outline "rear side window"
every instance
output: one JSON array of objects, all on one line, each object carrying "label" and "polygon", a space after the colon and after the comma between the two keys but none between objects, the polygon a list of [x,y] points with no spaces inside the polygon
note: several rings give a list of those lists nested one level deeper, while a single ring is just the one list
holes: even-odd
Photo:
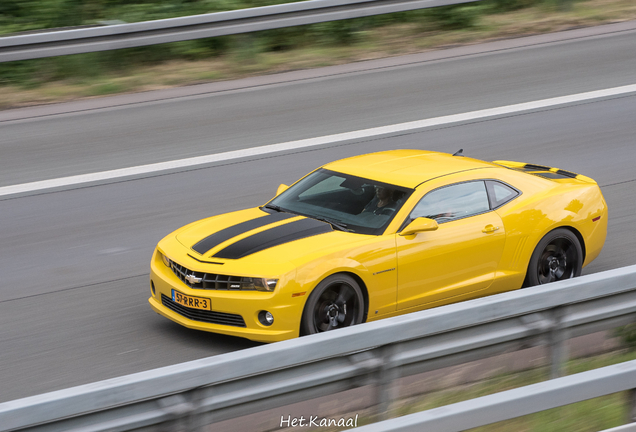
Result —
[{"label": "rear side window", "polygon": [[425,195],[422,199],[416,206],[411,213],[410,218],[412,220],[418,217],[423,217],[434,219],[439,223],[462,218],[486,212],[490,210],[489,200],[485,185],[483,181],[470,181],[472,182],[460,183],[440,188],[432,191]]},{"label": "rear side window", "polygon": [[506,203],[510,201],[519,195],[519,191],[503,183],[497,181],[490,180],[486,181],[490,203],[491,208],[494,209],[501,206]]}]

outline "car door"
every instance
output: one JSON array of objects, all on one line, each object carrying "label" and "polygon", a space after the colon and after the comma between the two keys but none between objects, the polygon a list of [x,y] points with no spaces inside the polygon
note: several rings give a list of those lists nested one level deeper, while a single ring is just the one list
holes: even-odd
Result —
[{"label": "car door", "polygon": [[398,310],[416,308],[432,303],[442,304],[451,302],[476,291],[484,290],[492,283],[505,244],[505,231],[501,218],[491,209],[484,180],[457,183],[438,188],[429,192],[420,200],[411,213],[407,222],[418,217],[428,217],[437,221],[439,228],[434,231],[423,232],[408,236],[396,235],[398,270]]}]

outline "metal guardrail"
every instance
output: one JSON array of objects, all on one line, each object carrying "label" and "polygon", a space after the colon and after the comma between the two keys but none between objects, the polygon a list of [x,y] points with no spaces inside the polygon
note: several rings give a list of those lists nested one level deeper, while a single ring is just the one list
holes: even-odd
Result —
[{"label": "metal guardrail", "polygon": [[619,426],[615,428],[610,429],[600,432],[636,432],[636,423],[630,423],[625,425]]},{"label": "metal guardrail", "polygon": [[477,1],[480,0],[313,0],[300,2],[159,20],[135,23],[113,25],[94,28],[68,30],[33,34],[0,37],[0,62],[4,62],[118,49],[250,32],[391,13]]},{"label": "metal guardrail", "polygon": [[378,412],[389,413],[395,390],[393,383],[396,378],[455,365],[538,344],[550,346],[553,376],[559,375],[567,354],[565,342],[569,338],[612,328],[633,321],[636,311],[636,265],[569,280],[450,305],[334,331],[216,356],[0,404],[0,431],[11,431],[29,428],[33,431],[125,431],[143,427],[163,427],[169,430],[197,431],[204,425],[302,401],[370,384],[378,386]]},{"label": "metal guardrail", "polygon": [[[461,431],[494,423],[586,400],[636,388],[636,360],[618,364],[518,388],[449,405],[357,428],[355,432],[440,432]],[[636,431],[636,423],[618,428],[625,432]]]}]

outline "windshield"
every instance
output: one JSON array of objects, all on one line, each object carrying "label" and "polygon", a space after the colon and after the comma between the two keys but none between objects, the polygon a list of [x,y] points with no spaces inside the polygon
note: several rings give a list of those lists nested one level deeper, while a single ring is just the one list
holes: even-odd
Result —
[{"label": "windshield", "polygon": [[289,212],[326,221],[333,224],[334,228],[358,233],[379,235],[383,233],[386,228],[413,190],[346,174],[321,169],[312,173],[269,202],[265,207],[277,211]]}]

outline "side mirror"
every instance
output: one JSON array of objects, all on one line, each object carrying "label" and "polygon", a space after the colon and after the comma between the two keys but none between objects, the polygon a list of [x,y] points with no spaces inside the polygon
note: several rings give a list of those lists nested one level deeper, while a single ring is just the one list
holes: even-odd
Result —
[{"label": "side mirror", "polygon": [[280,184],[277,190],[276,195],[277,196],[279,195],[283,192],[289,188],[290,187],[284,184]]},{"label": "side mirror", "polygon": [[421,217],[415,219],[404,228],[399,234],[401,236],[406,236],[416,234],[420,232],[430,231],[434,231],[438,229],[438,225],[436,221],[432,219]]}]

